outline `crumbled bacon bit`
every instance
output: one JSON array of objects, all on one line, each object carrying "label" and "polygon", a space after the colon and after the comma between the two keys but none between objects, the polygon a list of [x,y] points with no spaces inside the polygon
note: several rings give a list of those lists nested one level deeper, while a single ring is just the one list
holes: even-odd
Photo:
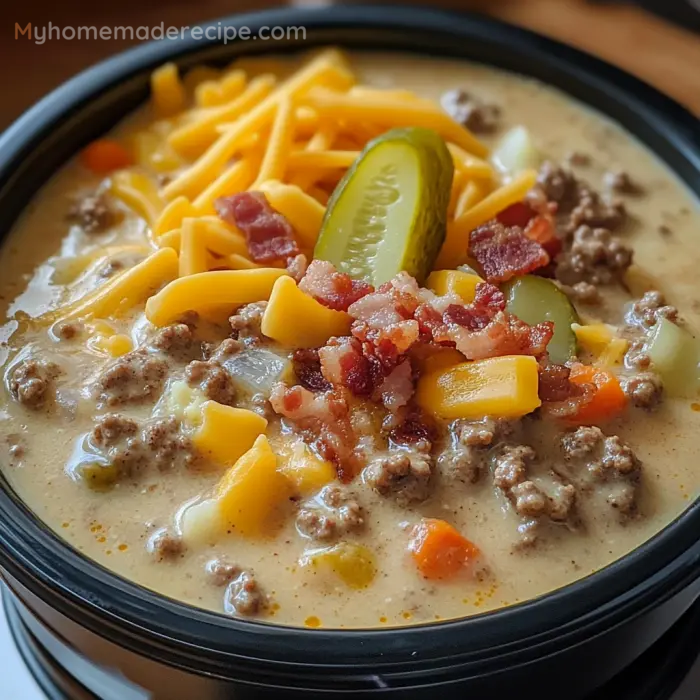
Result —
[{"label": "crumbled bacon bit", "polygon": [[476,286],[474,300],[468,305],[449,305],[444,313],[443,317],[447,323],[453,323],[473,331],[483,330],[499,311],[505,310],[506,303],[504,294],[495,286],[487,283],[480,283]]},{"label": "crumbled bacon bit", "polygon": [[410,445],[420,443],[432,443],[437,438],[437,431],[435,426],[423,413],[416,409],[409,411],[404,420],[389,433],[389,438],[392,442],[403,445]]},{"label": "crumbled bacon bit", "polygon": [[286,218],[271,207],[264,194],[260,192],[244,192],[215,199],[215,207],[220,218],[235,225],[245,234],[250,255],[255,262],[271,262],[280,260],[284,261],[299,254],[292,227]]},{"label": "crumbled bacon bit", "polygon": [[295,373],[300,385],[311,391],[316,392],[326,391],[332,388],[329,382],[324,378],[321,368],[321,362],[318,349],[299,349],[294,352],[292,360]]},{"label": "crumbled bacon bit", "polygon": [[344,396],[340,391],[334,390],[315,394],[301,386],[287,387],[283,384],[278,384],[273,389],[270,396],[270,404],[275,412],[291,420],[302,433],[305,441],[312,443],[323,457],[335,464],[339,478],[344,481],[349,481],[354,477],[357,470],[354,448],[357,441],[350,421],[348,404]]},{"label": "crumbled bacon bit", "polygon": [[530,239],[540,244],[552,259],[562,250],[563,246],[562,240],[557,236],[555,223],[552,217],[548,215],[546,216],[539,215],[530,220],[523,233]]},{"label": "crumbled bacon bit", "polygon": [[505,297],[495,286],[488,283],[480,283],[477,287],[474,301],[468,305],[449,304],[441,314],[435,300],[422,305],[415,313],[422,331],[431,335],[433,342],[442,345],[454,346],[468,359],[474,360],[511,354],[543,355],[553,332],[553,324],[546,322],[531,326],[504,312],[505,306]]},{"label": "crumbled bacon bit", "polygon": [[362,344],[355,338],[349,337],[331,338],[326,346],[319,350],[322,374],[326,380],[333,384],[347,387],[355,396],[370,396],[374,388],[372,368],[369,361],[363,354]]},{"label": "crumbled bacon bit", "polygon": [[499,311],[491,322],[482,330],[469,333],[464,329],[459,329],[455,332],[454,327],[449,335],[454,339],[456,347],[468,359],[474,360],[514,354],[540,356],[546,352],[546,348],[553,334],[553,323],[545,322],[530,326],[514,316]]},{"label": "crumbled bacon bit", "polygon": [[288,273],[298,284],[306,273],[308,266],[308,262],[307,257],[303,254],[299,254],[287,260],[286,267]]},{"label": "crumbled bacon bit", "polygon": [[497,221],[507,227],[517,226],[524,229],[530,221],[537,215],[537,211],[526,202],[523,201],[512,204],[497,215]]},{"label": "crumbled bacon bit", "polygon": [[407,405],[414,393],[414,383],[412,366],[408,358],[404,358],[384,379],[378,388],[378,392],[381,398],[383,404],[389,411],[394,412]]},{"label": "crumbled bacon bit", "polygon": [[543,408],[549,413],[558,417],[566,417],[575,414],[586,403],[591,400],[595,389],[592,385],[584,385],[572,383],[569,379],[570,373],[569,367],[552,363],[540,363],[538,391],[539,397],[543,403]]},{"label": "crumbled bacon bit", "polygon": [[570,368],[564,365],[554,364],[548,364],[540,368],[538,389],[539,397],[543,402],[554,402],[563,401],[570,397],[572,390],[575,386],[569,380]]},{"label": "crumbled bacon bit", "polygon": [[374,291],[373,287],[364,281],[354,280],[344,273],[338,272],[330,262],[319,260],[313,260],[308,267],[305,274],[298,285],[300,289],[313,297],[322,304],[334,310],[347,311],[351,304]]},{"label": "crumbled bacon bit", "polygon": [[489,282],[504,282],[517,275],[523,275],[545,266],[549,263],[550,257],[544,248],[537,242],[528,238],[519,226],[507,227],[495,220],[479,227],[470,233],[469,253],[479,264],[484,275]]}]

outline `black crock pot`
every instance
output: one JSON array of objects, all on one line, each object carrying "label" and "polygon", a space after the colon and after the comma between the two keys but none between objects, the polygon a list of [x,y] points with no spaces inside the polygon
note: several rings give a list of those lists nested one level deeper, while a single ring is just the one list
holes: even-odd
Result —
[{"label": "black crock pot", "polygon": [[[520,700],[580,699],[601,685],[638,657],[688,609],[700,592],[700,505],[697,501],[657,536],[621,560],[572,585],[527,603],[461,620],[406,628],[355,630],[309,630],[231,619],[182,604],[141,588],[90,561],[42,524],[4,481],[0,480],[0,567],[25,625],[47,651],[99,698],[174,700],[299,697],[382,693],[421,698],[440,695],[477,700],[515,696]],[[315,10],[285,10],[221,19],[222,25],[247,26],[306,26],[306,40],[238,41],[225,45],[189,38],[144,45],[88,70],[47,96],[0,137],[0,232],[4,235],[40,186],[67,159],[147,98],[149,71],[168,60],[185,69],[202,62],[224,63],[240,55],[335,44],[352,48],[394,49],[473,60],[538,78],[565,91],[621,123],[666,162],[693,191],[700,196],[700,130],[696,119],[674,102],[640,81],[590,56],[534,34],[483,18],[421,9],[354,6]]]}]

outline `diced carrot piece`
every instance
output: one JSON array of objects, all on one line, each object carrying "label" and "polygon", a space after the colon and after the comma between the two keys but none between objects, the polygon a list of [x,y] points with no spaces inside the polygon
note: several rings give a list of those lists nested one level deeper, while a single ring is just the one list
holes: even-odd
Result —
[{"label": "diced carrot piece", "polygon": [[424,518],[413,530],[409,548],[413,559],[420,573],[427,579],[445,579],[453,577],[461,571],[468,563],[479,555],[479,549],[472,543],[464,537],[451,525],[445,521],[438,519]]},{"label": "diced carrot piece", "polygon": [[574,415],[570,416],[567,420],[576,424],[596,424],[613,419],[625,410],[627,403],[627,398],[617,377],[612,373],[602,368],[577,363],[571,366],[570,378],[571,382],[578,385],[591,384],[595,387],[592,399],[583,405]]},{"label": "diced carrot piece", "polygon": [[88,145],[81,153],[81,161],[89,170],[98,175],[106,175],[113,171],[127,167],[133,164],[132,156],[126,148],[116,141],[108,139],[99,139]]},{"label": "diced carrot piece", "polygon": [[538,215],[529,221],[524,231],[525,235],[529,238],[539,243],[547,252],[552,258],[560,252],[563,244],[557,235],[553,221],[548,217]]}]

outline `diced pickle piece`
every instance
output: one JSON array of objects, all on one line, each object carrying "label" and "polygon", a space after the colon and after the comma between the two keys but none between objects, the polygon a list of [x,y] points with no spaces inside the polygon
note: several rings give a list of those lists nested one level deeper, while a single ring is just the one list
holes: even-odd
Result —
[{"label": "diced pickle piece", "polygon": [[86,485],[90,489],[96,491],[106,491],[112,488],[118,480],[118,470],[116,466],[112,464],[104,464],[96,462],[87,462],[79,465],[76,471],[80,478]]},{"label": "diced pickle piece", "polygon": [[225,360],[224,364],[238,386],[245,391],[252,394],[259,393],[269,395],[275,384],[290,377],[293,370],[291,363],[288,359],[268,350],[260,348],[243,350]]},{"label": "diced pickle piece", "polygon": [[377,287],[404,270],[422,282],[430,271],[444,241],[448,206],[454,169],[453,160],[442,138],[435,131],[419,128],[392,129],[370,141],[336,188],[328,204],[322,227],[313,257],[332,262],[338,269],[356,279],[365,279]]},{"label": "diced pickle piece", "polygon": [[538,396],[538,365],[536,359],[530,356],[505,356],[471,362],[467,362],[423,375],[417,384],[416,399],[419,405],[431,414],[447,419],[473,419],[488,416],[514,418],[528,414],[540,406],[541,402]]},{"label": "diced pickle piece", "polygon": [[372,551],[365,546],[354,543],[342,542],[332,547],[307,553],[302,560],[302,565],[326,568],[330,570],[350,588],[359,589],[369,587],[377,574],[376,559]]},{"label": "diced pickle piece", "polygon": [[576,337],[571,325],[578,322],[577,313],[566,295],[550,280],[532,275],[525,275],[509,283],[504,289],[507,299],[507,310],[525,322],[531,325],[546,321],[554,322],[554,334],[547,347],[550,358],[554,363],[563,364],[576,354]]},{"label": "diced pickle piece", "polygon": [[698,364],[700,357],[698,342],[687,330],[662,317],[656,324],[652,335],[646,344],[645,350],[651,359],[655,370],[661,374],[665,388],[670,396],[681,397],[693,397],[698,391]]}]

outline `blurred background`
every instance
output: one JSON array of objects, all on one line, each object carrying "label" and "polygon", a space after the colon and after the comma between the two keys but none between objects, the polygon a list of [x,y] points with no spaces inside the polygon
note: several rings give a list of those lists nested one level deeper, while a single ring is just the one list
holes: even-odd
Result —
[{"label": "blurred background", "polygon": [[[589,51],[643,78],[700,114],[700,0],[595,1],[591,0],[431,0],[430,6],[484,13],[540,32]],[[97,0],[25,0],[11,3],[4,0],[0,5],[0,53],[3,69],[0,73],[0,129],[4,128],[24,110],[55,86],[91,64],[139,42],[126,40],[55,40],[39,45],[20,35],[15,39],[16,24],[23,28],[30,22],[37,26],[109,26],[178,26],[191,25],[235,13],[265,9],[283,5],[314,6],[333,4],[327,0],[303,0],[289,3],[259,0],[120,0],[116,3]],[[396,12],[403,11],[397,3]]]}]

